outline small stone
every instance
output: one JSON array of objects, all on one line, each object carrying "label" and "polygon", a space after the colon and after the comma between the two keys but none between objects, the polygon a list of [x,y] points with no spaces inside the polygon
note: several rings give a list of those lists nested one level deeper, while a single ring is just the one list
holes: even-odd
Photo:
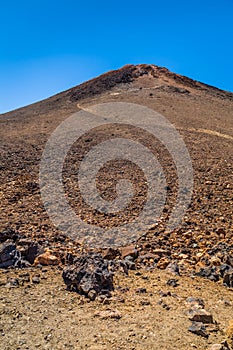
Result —
[{"label": "small stone", "polygon": [[30,277],[30,276],[29,272],[23,272],[19,274],[19,277],[24,277],[22,278],[26,277]]},{"label": "small stone", "polygon": [[59,259],[54,255],[50,249],[47,249],[44,253],[36,257],[34,264],[35,266],[40,264],[41,265],[58,265],[59,263]]},{"label": "small stone", "polygon": [[105,311],[95,312],[94,315],[96,317],[100,317],[102,319],[106,319],[110,318],[111,319],[120,319],[122,317],[121,313],[117,310],[107,310]]},{"label": "small stone", "polygon": [[143,274],[139,271],[136,271],[135,274],[135,276],[141,276]]},{"label": "small stone", "polygon": [[171,273],[176,275],[180,275],[179,267],[178,264],[174,263],[171,262],[166,268],[166,272],[167,271]]},{"label": "small stone", "polygon": [[210,349],[211,350],[224,350],[224,349],[223,345],[219,344],[213,344]]},{"label": "small stone", "polygon": [[103,305],[110,305],[111,304],[111,300],[108,298],[104,298],[102,302]]},{"label": "small stone", "polygon": [[121,255],[124,260],[127,256],[130,256],[134,258],[135,259],[136,259],[138,255],[138,251],[135,247],[134,245],[131,245],[123,247],[121,249]]},{"label": "small stone", "polygon": [[146,289],[147,288],[138,288],[134,291],[138,294],[142,294],[147,292]]},{"label": "small stone", "polygon": [[158,262],[156,266],[158,268],[163,269],[167,269],[165,268],[169,265],[170,261],[168,258],[164,257],[162,257]]},{"label": "small stone", "polygon": [[208,335],[206,331],[206,328],[203,323],[199,322],[193,322],[191,326],[188,328],[188,332],[189,331],[195,334],[202,336],[206,338],[208,338]]},{"label": "small stone", "polygon": [[128,261],[132,262],[134,259],[132,256],[127,256],[124,260],[124,261]]},{"label": "small stone", "polygon": [[205,306],[203,299],[199,298],[192,297],[189,297],[186,299],[186,303],[188,306],[200,309],[200,308],[204,308]]},{"label": "small stone", "polygon": [[219,331],[220,329],[219,330],[219,325],[216,323],[208,323],[210,324],[206,324],[207,331],[213,333],[215,333]]},{"label": "small stone", "polygon": [[116,301],[118,303],[125,303],[125,299],[119,296],[115,296],[111,298],[112,301]]},{"label": "small stone", "polygon": [[14,288],[19,287],[19,280],[16,278],[9,278],[7,281],[6,285],[4,285],[8,288]]},{"label": "small stone", "polygon": [[162,298],[163,297],[171,296],[171,292],[169,291],[161,291],[160,289],[159,294]]},{"label": "small stone", "polygon": [[165,303],[163,303],[162,306],[165,310],[169,311],[170,310],[170,306]]},{"label": "small stone", "polygon": [[213,322],[213,316],[208,312],[204,309],[192,309],[194,310],[190,310],[189,315],[190,313],[189,319],[192,321],[205,323],[203,324],[212,324]]},{"label": "small stone", "polygon": [[50,341],[52,336],[51,332],[50,334],[44,336],[44,338],[46,341]]},{"label": "small stone", "polygon": [[40,283],[40,279],[39,276],[33,276],[32,278],[32,282],[35,284],[39,284]]},{"label": "small stone", "polygon": [[214,266],[220,266],[221,265],[221,261],[218,257],[214,256],[210,259],[210,263]]},{"label": "small stone", "polygon": [[95,300],[97,296],[97,292],[93,289],[91,289],[88,293],[87,295],[90,300],[93,301]]},{"label": "small stone", "polygon": [[176,279],[169,279],[166,284],[173,287],[177,287],[179,284],[178,285],[178,280]]},{"label": "small stone", "polygon": [[136,264],[132,261],[131,261],[126,258],[133,258],[129,256],[127,257],[126,257],[124,261],[126,265],[128,270],[136,270]]},{"label": "small stone", "polygon": [[152,305],[151,304],[149,300],[148,300],[141,300],[139,304],[142,306]]},{"label": "small stone", "polygon": [[20,340],[18,341],[19,345],[23,345],[26,344],[26,341],[24,340]]},{"label": "small stone", "polygon": [[97,295],[96,299],[95,300],[101,303],[103,303],[104,299],[105,301],[105,296],[103,295]]},{"label": "small stone", "polygon": [[211,350],[230,350],[230,349],[226,341],[222,341],[224,342],[221,342],[221,344],[213,344],[210,349]]}]

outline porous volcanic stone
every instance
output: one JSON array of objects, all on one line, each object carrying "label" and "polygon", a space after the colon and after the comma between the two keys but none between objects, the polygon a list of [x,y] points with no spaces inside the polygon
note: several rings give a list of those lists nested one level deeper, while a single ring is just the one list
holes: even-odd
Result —
[{"label": "porous volcanic stone", "polygon": [[110,295],[110,292],[114,289],[113,282],[113,273],[109,271],[108,266],[108,261],[104,260],[101,254],[95,253],[89,253],[79,257],[74,260],[74,264],[65,268],[62,275],[64,281],[68,288],[66,289],[76,291],[89,297],[91,293],[91,299],[94,300],[94,293],[89,291],[96,291],[96,296],[99,294],[105,294]]},{"label": "porous volcanic stone", "polygon": [[17,264],[20,259],[20,252],[16,249],[16,245],[11,241],[6,241],[0,245],[0,268],[8,268],[6,267],[17,265]]}]

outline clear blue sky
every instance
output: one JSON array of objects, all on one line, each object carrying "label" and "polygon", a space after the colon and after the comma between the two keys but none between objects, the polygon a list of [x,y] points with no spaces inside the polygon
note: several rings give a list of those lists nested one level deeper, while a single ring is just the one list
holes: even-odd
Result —
[{"label": "clear blue sky", "polygon": [[37,101],[69,88],[106,71],[118,68],[128,63],[151,63],[167,67],[171,70],[226,90],[233,91],[233,0],[180,0],[142,1],[120,0],[116,1],[42,0],[1,0],[0,10],[0,113]]}]

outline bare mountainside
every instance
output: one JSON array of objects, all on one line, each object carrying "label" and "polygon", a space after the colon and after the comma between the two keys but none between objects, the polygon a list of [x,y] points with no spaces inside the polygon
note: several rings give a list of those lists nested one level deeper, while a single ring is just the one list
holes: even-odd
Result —
[{"label": "bare mountainside", "polygon": [[[165,68],[144,64],[125,66],[118,70],[109,72],[98,77],[45,100],[0,116],[0,147],[1,151],[0,176],[1,195],[0,240],[4,245],[10,239],[24,258],[29,253],[29,246],[34,246],[34,255],[27,259],[27,268],[2,268],[0,289],[1,315],[0,328],[2,349],[86,349],[209,349],[213,343],[219,343],[228,338],[228,345],[220,345],[223,350],[231,346],[230,333],[224,333],[232,317],[233,303],[232,287],[233,279],[233,94],[171,72]],[[161,216],[157,223],[128,247],[109,250],[95,249],[111,262],[121,260],[123,265],[115,273],[115,289],[111,297],[88,303],[88,299],[76,293],[67,291],[60,275],[63,268],[89,249],[78,234],[76,240],[72,240],[53,225],[47,214],[40,196],[39,179],[39,166],[44,148],[52,132],[73,113],[90,108],[94,105],[107,102],[122,102],[139,104],[158,112],[174,125],[184,141],[192,161],[194,184],[192,199],[180,226],[170,233],[166,229],[166,224],[170,217],[177,193],[178,182],[175,163],[165,146],[149,135],[124,126],[110,125],[92,130],[75,142],[67,154],[63,169],[63,184],[70,206],[83,221],[105,228],[115,227],[130,221],[142,211],[148,189],[142,171],[132,163],[123,160],[107,164],[99,172],[96,180],[98,189],[106,200],[113,200],[116,196],[116,183],[123,178],[131,179],[134,187],[134,197],[132,203],[119,215],[110,215],[98,212],[86,205],[80,193],[77,181],[78,167],[84,155],[96,145],[110,138],[126,138],[138,141],[155,154],[166,176],[166,202]],[[187,301],[189,297],[202,298],[214,321],[199,315],[197,329],[188,331],[192,318]],[[56,259],[57,266],[48,267],[35,266],[34,261],[47,248]],[[128,276],[121,270],[127,259]],[[106,312],[103,318],[101,312]]]}]

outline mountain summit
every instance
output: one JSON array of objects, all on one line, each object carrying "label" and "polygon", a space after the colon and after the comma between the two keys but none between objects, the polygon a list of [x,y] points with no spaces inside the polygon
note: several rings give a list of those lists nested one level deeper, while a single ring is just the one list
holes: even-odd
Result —
[{"label": "mountain summit", "polygon": [[164,87],[169,86],[178,92],[183,93],[188,93],[190,88],[192,90],[206,91],[212,94],[233,98],[233,94],[224,91],[206,84],[193,80],[189,78],[172,72],[165,68],[150,64],[140,64],[138,65],[127,65],[119,69],[108,72],[98,77],[69,90],[68,93],[72,101],[80,100],[85,96],[90,96],[101,93],[123,84],[132,84],[141,82],[142,87],[146,84],[146,80],[148,80],[147,84],[152,86],[160,83],[159,87]]}]

